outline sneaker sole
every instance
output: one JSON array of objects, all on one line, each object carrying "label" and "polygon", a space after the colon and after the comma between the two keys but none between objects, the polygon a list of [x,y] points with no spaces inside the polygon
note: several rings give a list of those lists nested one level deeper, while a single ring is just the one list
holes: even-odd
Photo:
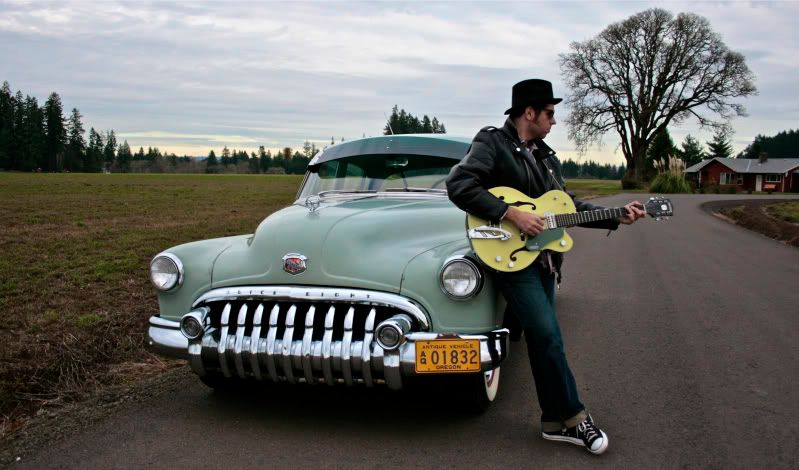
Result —
[{"label": "sneaker sole", "polygon": [[592,450],[586,447],[581,439],[564,436],[557,436],[547,435],[546,433],[542,433],[542,437],[547,440],[572,443],[572,444],[584,447],[590,452],[596,455],[604,453],[607,449],[609,444],[609,440],[605,432],[601,431],[603,439],[603,443],[600,448],[596,450]]}]

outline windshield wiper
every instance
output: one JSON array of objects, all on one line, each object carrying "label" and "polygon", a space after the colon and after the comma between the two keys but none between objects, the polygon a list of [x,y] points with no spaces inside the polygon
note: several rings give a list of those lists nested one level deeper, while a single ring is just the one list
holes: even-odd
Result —
[{"label": "windshield wiper", "polygon": [[428,192],[441,193],[445,193],[448,191],[445,189],[423,188],[417,187],[406,187],[404,188],[388,188],[384,189],[384,192]]},{"label": "windshield wiper", "polygon": [[326,191],[322,191],[317,194],[318,198],[335,195],[360,194],[377,194],[377,190],[328,190]]}]

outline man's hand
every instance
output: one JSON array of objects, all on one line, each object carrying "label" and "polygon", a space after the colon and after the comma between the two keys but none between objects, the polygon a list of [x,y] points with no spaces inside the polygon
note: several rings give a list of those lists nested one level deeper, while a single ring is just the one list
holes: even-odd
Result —
[{"label": "man's hand", "polygon": [[632,201],[634,202],[629,203],[624,206],[628,212],[627,215],[618,219],[620,223],[628,225],[634,223],[637,219],[645,217],[646,213],[642,208],[643,207],[641,203],[637,201]]},{"label": "man's hand", "polygon": [[544,230],[545,226],[544,219],[534,214],[522,211],[514,207],[510,207],[505,215],[505,219],[509,220],[517,226],[521,232],[534,236]]}]

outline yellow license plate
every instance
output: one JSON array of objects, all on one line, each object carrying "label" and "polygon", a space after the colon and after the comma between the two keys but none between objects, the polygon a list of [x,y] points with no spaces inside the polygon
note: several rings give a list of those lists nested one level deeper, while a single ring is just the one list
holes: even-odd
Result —
[{"label": "yellow license plate", "polygon": [[416,341],[416,361],[415,368],[417,373],[444,373],[479,372],[481,368],[480,347],[480,340],[459,340],[440,339],[436,340],[428,340]]}]

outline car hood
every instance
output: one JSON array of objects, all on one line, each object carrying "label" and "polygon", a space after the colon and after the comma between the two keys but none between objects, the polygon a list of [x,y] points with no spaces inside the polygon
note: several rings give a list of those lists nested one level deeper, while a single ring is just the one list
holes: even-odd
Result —
[{"label": "car hood", "polygon": [[[341,286],[399,292],[405,267],[415,256],[438,246],[465,238],[465,215],[444,197],[411,199],[372,197],[335,203],[324,203],[314,212],[301,205],[295,205],[276,212],[262,222],[253,237],[226,250],[218,257],[214,265],[212,282],[215,287],[238,285],[280,284]],[[295,252],[307,258],[305,272],[294,276],[283,270],[283,256]]]}]

